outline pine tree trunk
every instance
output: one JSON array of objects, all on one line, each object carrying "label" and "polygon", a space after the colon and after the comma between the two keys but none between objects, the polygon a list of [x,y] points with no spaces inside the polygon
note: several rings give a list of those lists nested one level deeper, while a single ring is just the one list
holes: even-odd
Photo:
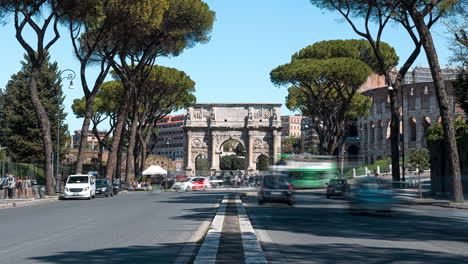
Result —
[{"label": "pine tree trunk", "polygon": [[400,181],[400,175],[399,154],[399,133],[400,127],[399,122],[400,118],[399,117],[399,113],[397,103],[397,94],[395,89],[389,92],[391,117],[390,132],[391,155],[392,165],[392,181]]},{"label": "pine tree trunk", "polygon": [[30,94],[35,111],[37,115],[43,138],[43,144],[45,157],[44,164],[46,179],[46,190],[48,195],[55,195],[53,176],[52,155],[52,143],[50,127],[51,127],[50,122],[44,107],[41,102],[39,96],[37,85],[37,80],[39,79],[40,71],[40,65],[35,65],[33,62],[31,74],[29,82],[29,86]]},{"label": "pine tree trunk", "polygon": [[129,144],[127,149],[126,164],[126,178],[131,181],[135,178],[134,155],[134,149],[135,149],[138,124],[138,118],[137,107],[135,104],[134,107],[132,118],[132,122],[131,127],[129,133]]},{"label": "pine tree trunk", "polygon": [[81,131],[79,148],[76,166],[75,169],[75,173],[77,174],[81,174],[83,169],[83,163],[87,145],[87,139],[89,132],[90,120],[91,122],[92,109],[97,91],[97,88],[95,92],[90,93],[88,97],[86,99],[86,106],[85,115]]},{"label": "pine tree trunk", "polygon": [[112,177],[116,168],[117,155],[119,151],[120,142],[122,137],[123,129],[126,122],[126,117],[127,117],[129,101],[131,94],[132,89],[129,87],[133,87],[133,82],[126,81],[124,84],[124,88],[125,90],[122,98],[122,102],[119,108],[119,110],[112,141],[111,148],[108,159],[106,173],[106,179],[112,179]]},{"label": "pine tree trunk", "polygon": [[431,71],[441,116],[444,135],[444,142],[446,146],[447,166],[448,164],[449,173],[452,179],[452,197],[455,202],[460,202],[464,201],[463,188],[462,188],[460,164],[459,159],[455,132],[453,124],[452,115],[447,96],[446,89],[439,63],[438,57],[430,31],[425,23],[424,18],[414,9],[409,13],[411,14],[416,27],[421,39]]},{"label": "pine tree trunk", "polygon": [[[120,140],[117,155],[117,165],[115,169],[116,174],[115,172],[117,178],[120,178],[121,176],[122,168],[123,156],[124,152],[123,151],[123,147],[125,140],[125,131],[124,131],[123,130],[122,136]],[[125,179],[127,179],[126,176]],[[125,127],[124,129],[125,130]]]}]

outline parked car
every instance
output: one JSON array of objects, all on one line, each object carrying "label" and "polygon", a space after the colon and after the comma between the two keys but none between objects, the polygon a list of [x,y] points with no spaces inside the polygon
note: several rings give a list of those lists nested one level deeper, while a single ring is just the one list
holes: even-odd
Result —
[{"label": "parked car", "polygon": [[357,180],[356,184],[353,185],[349,194],[349,200],[348,198],[350,213],[355,214],[363,212],[378,212],[391,213],[393,209],[394,205],[397,201],[394,196],[394,192],[392,189],[392,184],[391,180],[377,177],[365,177]]},{"label": "parked car", "polygon": [[349,193],[350,189],[350,185],[346,179],[332,179],[327,185],[326,198],[328,199],[333,196],[345,196]]},{"label": "parked car", "polygon": [[271,174],[269,175],[264,175],[260,181],[260,187],[258,191],[258,202],[260,205],[266,202],[284,202],[291,206],[295,205],[295,199],[293,191],[293,187],[290,183],[287,175],[277,174]]},{"label": "parked car", "polygon": [[64,191],[62,196],[60,196],[61,199],[80,198],[94,199],[96,194],[96,186],[95,175],[80,174],[82,175],[70,175],[67,180],[65,187],[65,191]]},{"label": "parked car", "polygon": [[111,185],[109,180],[107,179],[97,179],[96,182],[96,195],[100,195],[108,197],[114,195],[113,185]]}]

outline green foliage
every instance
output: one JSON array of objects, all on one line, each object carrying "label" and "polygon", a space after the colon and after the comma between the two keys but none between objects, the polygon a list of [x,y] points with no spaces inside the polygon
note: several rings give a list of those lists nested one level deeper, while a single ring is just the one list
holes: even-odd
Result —
[{"label": "green foliage", "polygon": [[[31,69],[31,64],[27,56],[22,63],[22,70],[13,75],[0,95],[0,103],[1,115],[0,119],[1,147],[7,147],[8,155],[16,162],[26,163],[44,161],[43,140],[39,122],[31,100],[29,88],[29,81]],[[63,159],[67,150],[66,145],[66,140],[68,132],[68,125],[63,122],[68,114],[64,113],[63,104],[64,97],[62,91],[60,76],[56,62],[50,64],[48,56],[41,68],[38,84],[39,97],[48,115],[51,125],[52,142],[56,142],[58,121],[60,124],[60,147],[61,159]],[[54,152],[57,144],[53,143]]]},{"label": "green foliage", "polygon": [[415,169],[417,168],[428,169],[430,165],[429,160],[430,162],[430,157],[429,152],[425,149],[417,149],[419,150],[414,150],[410,152],[409,157],[408,155],[407,163]]},{"label": "green foliage", "polygon": [[209,166],[208,159],[206,157],[202,157],[200,156],[196,158],[195,163],[195,167],[196,171],[207,171],[209,170]]},{"label": "green foliage", "polygon": [[288,137],[282,140],[282,152],[290,154],[291,153],[300,153],[301,151],[301,143],[299,138],[295,137]]},{"label": "green foliage", "polygon": [[257,170],[262,171],[267,171],[268,169],[268,157],[264,155],[260,155],[257,162]]},{"label": "green foliage", "polygon": [[443,139],[443,130],[441,125],[439,123],[428,128],[426,132],[426,138],[429,145],[433,144],[434,142],[439,141]]},{"label": "green foliage", "polygon": [[[310,58],[320,59],[341,58],[352,58],[363,62],[371,68],[373,72],[380,74],[384,74],[378,64],[371,46],[368,41],[361,39],[360,40],[354,39],[349,40],[335,40],[318,42],[301,50],[292,56],[292,60],[296,60]],[[396,53],[395,49],[385,42],[379,42],[379,48],[385,63],[386,72],[390,70],[394,67],[398,65],[399,58]]]},{"label": "green foliage", "polygon": [[242,158],[245,154],[245,150],[242,144],[239,144],[235,147],[234,152],[235,152],[237,156],[242,156]]},{"label": "green foliage", "polygon": [[[278,86],[291,85],[288,90],[288,95],[286,99],[286,106],[291,110],[298,110],[305,115],[319,120],[323,126],[314,128],[322,139],[319,152],[332,155],[337,143],[345,136],[347,127],[352,118],[369,115],[370,99],[357,93],[358,88],[364,83],[372,72],[370,65],[375,68],[375,60],[366,41],[350,40],[334,40],[319,42],[305,48],[293,55],[290,63],[278,67],[271,71],[270,76],[273,83]],[[396,56],[389,56],[389,63],[393,65],[399,60]],[[387,44],[381,46],[390,49],[389,54],[395,53]]]},{"label": "green foliage", "polygon": [[456,80],[453,83],[453,87],[455,100],[460,106],[464,111],[467,116],[468,114],[468,72],[465,68],[458,73]]},{"label": "green foliage", "polygon": [[[385,170],[389,169],[391,164],[392,164],[392,160],[391,157],[387,157],[387,158],[381,160],[377,160],[374,164],[370,164],[356,169],[356,175],[360,176],[361,175],[365,175],[365,169],[367,166],[368,172],[373,173],[379,166],[381,174]],[[350,178],[352,175],[352,170],[348,170],[347,173],[347,174]]]},{"label": "green foliage", "polygon": [[231,155],[229,156],[225,156],[221,158],[220,166],[221,170],[244,170],[245,168],[245,158],[241,158],[236,156],[237,155]]},{"label": "green foliage", "polygon": [[[431,145],[436,142],[439,141],[443,140],[444,136],[444,132],[441,124],[439,123],[438,123],[428,128],[426,132],[426,136],[428,144]],[[460,140],[466,137],[467,135],[466,131],[468,130],[468,124],[464,121],[460,119],[456,119],[453,123],[457,140]]]}]

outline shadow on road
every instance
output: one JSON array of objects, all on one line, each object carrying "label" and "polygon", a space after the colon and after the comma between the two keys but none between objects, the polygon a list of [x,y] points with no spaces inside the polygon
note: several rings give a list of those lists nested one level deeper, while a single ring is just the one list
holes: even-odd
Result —
[{"label": "shadow on road", "polygon": [[55,263],[59,264],[72,263],[172,263],[177,257],[180,251],[186,244],[176,243],[170,243],[166,244],[163,244],[159,246],[135,246],[115,248],[111,248],[99,249],[91,251],[72,251],[60,252],[46,256],[33,257],[29,259],[45,263]]},{"label": "shadow on road", "polygon": [[287,260],[287,263],[309,263],[332,264],[359,264],[363,263],[370,264],[397,263],[432,263],[430,264],[466,263],[466,256],[463,256],[425,250],[411,249],[398,247],[392,248],[372,247],[368,247],[360,245],[354,245],[335,243],[337,244],[307,245],[291,245],[265,244],[264,247],[277,249],[276,255],[280,255],[282,259],[269,259],[269,263],[285,263],[281,260]]},{"label": "shadow on road", "polygon": [[223,197],[225,193],[214,193],[200,192],[195,193],[197,194],[187,193],[181,193],[177,196],[173,197],[167,200],[157,201],[154,202],[161,203],[181,203],[188,204],[186,203],[207,204],[213,204],[215,201],[220,202]]},{"label": "shadow on road", "polygon": [[256,197],[249,196],[247,211],[254,226],[267,230],[291,232],[301,234],[309,234],[324,237],[330,237],[354,239],[368,239],[402,241],[414,241],[435,240],[468,242],[468,228],[466,219],[448,218],[437,216],[416,214],[409,211],[399,211],[390,216],[364,215],[351,215],[347,207],[342,205],[343,201],[319,199],[323,194],[306,193],[308,197],[316,196],[318,199],[298,200],[298,205],[294,207],[280,207],[273,205],[260,206],[256,204]]}]

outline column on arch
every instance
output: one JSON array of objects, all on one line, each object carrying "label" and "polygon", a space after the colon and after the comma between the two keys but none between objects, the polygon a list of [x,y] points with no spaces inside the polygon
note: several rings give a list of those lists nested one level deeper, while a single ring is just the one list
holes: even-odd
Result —
[{"label": "column on arch", "polygon": [[191,170],[193,169],[192,158],[192,133],[191,131],[187,131],[186,136],[187,134],[187,151],[186,155],[187,159],[186,163],[186,170]]},{"label": "column on arch", "polygon": [[211,166],[210,170],[213,171],[218,171],[220,170],[218,153],[217,154],[216,138],[216,134],[212,132],[210,137],[211,139],[211,150],[210,148],[211,156]]},{"label": "column on arch", "polygon": [[281,145],[281,136],[277,129],[273,130],[273,145],[272,143],[273,151],[273,165],[277,163],[279,154],[281,154],[282,153],[278,153],[278,149],[280,149]]},{"label": "column on arch", "polygon": [[248,134],[247,147],[248,162],[247,166],[247,170],[252,171],[250,170],[255,170],[256,168],[253,157],[254,157],[253,144],[253,140],[254,140],[253,136],[253,132],[249,130]]}]

